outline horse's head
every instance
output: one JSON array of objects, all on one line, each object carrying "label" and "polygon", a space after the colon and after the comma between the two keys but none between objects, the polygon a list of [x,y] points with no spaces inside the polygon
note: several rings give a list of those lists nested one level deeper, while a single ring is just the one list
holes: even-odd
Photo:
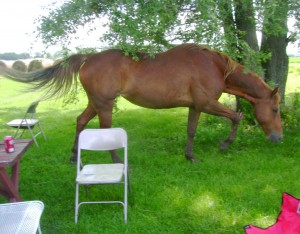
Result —
[{"label": "horse's head", "polygon": [[282,127],[279,107],[280,97],[278,93],[278,88],[275,88],[267,98],[257,100],[253,103],[254,107],[255,117],[261,126],[266,135],[268,139],[274,142],[278,142],[281,140],[282,136]]}]

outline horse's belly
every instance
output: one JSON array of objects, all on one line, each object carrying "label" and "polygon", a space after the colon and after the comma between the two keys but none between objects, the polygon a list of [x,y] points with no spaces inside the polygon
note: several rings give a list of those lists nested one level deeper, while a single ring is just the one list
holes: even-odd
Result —
[{"label": "horse's belly", "polygon": [[191,97],[190,94],[180,95],[171,95],[167,93],[163,95],[159,94],[154,91],[152,95],[148,95],[137,93],[129,95],[130,94],[121,94],[123,97],[134,104],[138,105],[143,107],[156,109],[165,108],[182,107],[194,105]]}]

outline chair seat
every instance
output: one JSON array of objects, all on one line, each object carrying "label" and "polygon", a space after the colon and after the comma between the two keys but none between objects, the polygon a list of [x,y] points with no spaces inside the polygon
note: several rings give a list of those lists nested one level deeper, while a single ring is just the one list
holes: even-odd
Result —
[{"label": "chair seat", "polygon": [[36,113],[36,109],[40,101],[36,101],[31,103],[22,119],[15,119],[7,123],[7,126],[14,128],[15,130],[13,137],[15,139],[21,138],[25,132],[26,131],[28,130],[37,147],[39,146],[37,141],[36,138],[38,135],[42,134],[46,141],[46,137],[43,131]]},{"label": "chair seat", "polygon": [[37,119],[26,119],[26,121],[25,121],[22,119],[16,119],[14,120],[13,120],[7,123],[8,126],[12,127],[16,127],[16,128],[20,126],[20,125],[22,126],[26,126],[24,127],[31,126],[29,127],[36,125],[34,124],[38,123],[39,120]]},{"label": "chair seat", "polygon": [[76,182],[80,184],[94,184],[117,183],[121,181],[124,173],[124,164],[118,163],[114,163],[116,164],[91,164],[85,165],[76,179]]}]

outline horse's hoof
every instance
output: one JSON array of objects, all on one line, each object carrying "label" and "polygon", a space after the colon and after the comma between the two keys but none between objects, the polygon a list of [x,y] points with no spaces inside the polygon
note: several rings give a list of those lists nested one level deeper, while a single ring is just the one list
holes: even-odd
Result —
[{"label": "horse's hoof", "polygon": [[194,163],[201,163],[199,162],[201,161],[196,158],[192,156],[187,156],[186,159],[191,162]]},{"label": "horse's hoof", "polygon": [[220,142],[220,150],[222,151],[226,151],[228,149],[229,143],[225,141],[221,141],[223,142]]},{"label": "horse's hoof", "polygon": [[77,162],[77,156],[71,156],[70,159],[70,163],[72,164],[76,164]]},{"label": "horse's hoof", "polygon": [[113,161],[112,159],[113,163],[122,163],[120,164],[125,163],[120,159],[113,159]]}]

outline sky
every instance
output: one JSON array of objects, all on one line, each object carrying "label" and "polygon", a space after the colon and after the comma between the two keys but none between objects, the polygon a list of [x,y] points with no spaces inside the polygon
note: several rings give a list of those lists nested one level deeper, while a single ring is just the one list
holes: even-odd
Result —
[{"label": "sky", "polygon": [[[0,11],[0,53],[6,53],[10,52],[19,53],[29,53],[33,55],[37,52],[41,52],[46,51],[46,52],[53,53],[61,49],[61,47],[53,47],[46,50],[42,42],[32,33],[37,29],[37,24],[35,24],[35,20],[42,15],[47,16],[48,12],[44,7],[54,3],[59,4],[64,0],[8,0],[1,2]],[[96,42],[99,37],[99,32],[96,34],[87,36],[87,32],[82,28],[78,30],[80,35],[81,35],[79,39],[73,41],[71,48],[80,47],[92,47],[100,44]]]},{"label": "sky", "polygon": [[20,53],[29,52],[32,45],[35,52],[45,49],[40,41],[35,42],[36,37],[31,35],[35,30],[34,20],[41,14],[47,13],[42,10],[42,6],[46,5],[53,2],[53,0],[10,0],[8,1],[2,1],[0,9],[0,53],[4,53],[11,52]]},{"label": "sky", "polygon": [[[64,0],[9,0],[7,1],[2,1],[0,9],[0,53],[6,53],[10,52],[21,53],[28,53],[32,54],[45,51],[45,48],[41,41],[37,39],[33,32],[36,30],[37,26],[34,22],[40,15],[47,15],[47,10],[42,8],[54,3],[58,4]],[[99,37],[101,32],[94,32],[97,34],[86,36],[87,33],[83,28],[79,30],[79,39],[72,41],[72,48],[78,47],[92,47],[98,45],[97,40]],[[53,53],[61,49],[60,47],[53,47],[46,50],[46,52]],[[289,45],[288,52],[296,52],[295,45],[290,47]]]}]

